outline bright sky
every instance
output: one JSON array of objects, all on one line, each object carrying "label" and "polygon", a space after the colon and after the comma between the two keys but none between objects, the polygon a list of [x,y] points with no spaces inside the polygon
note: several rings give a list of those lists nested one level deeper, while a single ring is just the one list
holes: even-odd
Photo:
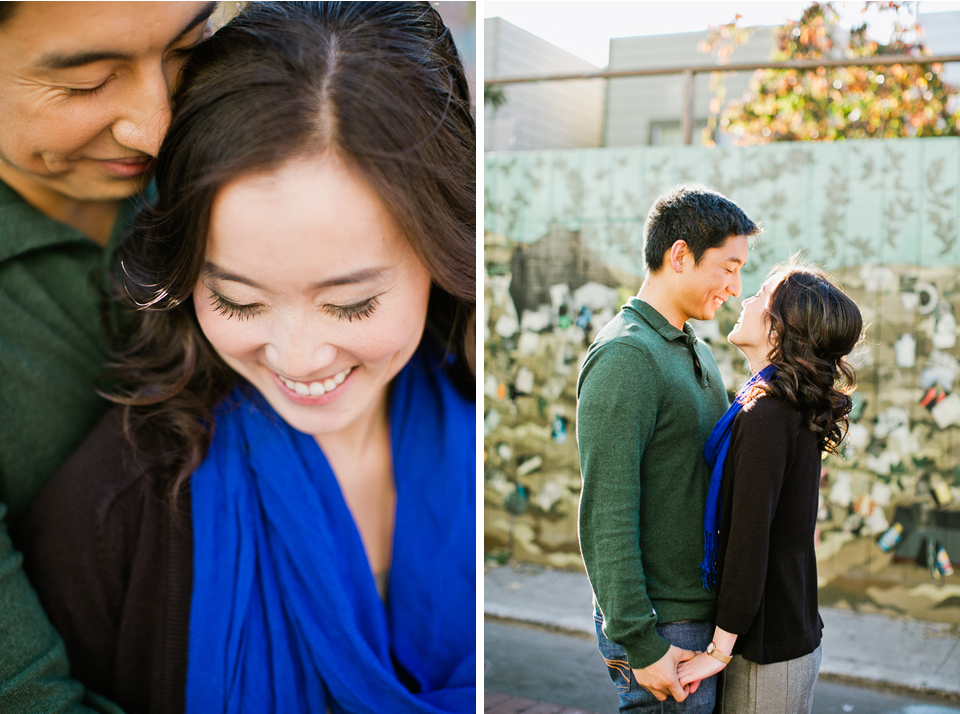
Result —
[{"label": "bright sky", "polygon": [[[518,0],[486,0],[483,4],[484,17],[500,17],[600,67],[608,65],[609,39],[615,37],[692,32],[731,22],[738,13],[742,16],[739,26],[780,25],[787,19],[798,19],[810,2],[789,0],[699,1],[694,0],[592,1],[588,2],[564,1],[539,2]],[[922,21],[922,13],[960,10],[960,0],[925,0],[918,3]],[[859,20],[862,2],[840,2],[834,4],[848,25]]]}]

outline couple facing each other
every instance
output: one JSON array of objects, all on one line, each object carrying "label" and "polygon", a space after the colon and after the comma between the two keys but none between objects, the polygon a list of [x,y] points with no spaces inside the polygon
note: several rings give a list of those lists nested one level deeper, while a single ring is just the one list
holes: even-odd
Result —
[{"label": "couple facing each other", "polygon": [[[3,92],[7,125],[0,128],[0,295],[6,315],[0,350],[5,415],[0,452],[0,493],[37,602],[4,535],[0,696],[18,710],[82,710],[80,680],[84,705],[104,711],[182,712],[474,712],[476,704],[475,382],[472,335],[475,307],[475,128],[468,86],[451,34],[427,2],[253,3],[212,36],[208,22],[214,3],[0,4]],[[111,300],[102,322],[112,330],[111,372],[107,375],[94,272],[106,266]],[[155,190],[138,195],[151,177],[156,156]],[[128,236],[126,229],[133,206],[141,210]]]},{"label": "couple facing each other", "polygon": [[730,405],[711,349],[698,340],[687,319],[710,320],[727,299],[738,296],[750,238],[762,230],[730,200],[701,186],[681,186],[659,198],[646,219],[644,255],[648,273],[640,290],[598,334],[587,355],[578,382],[578,438],[583,482],[579,524],[582,555],[593,591],[598,645],[620,696],[620,712],[665,711],[740,714],[809,713],[821,655],[814,539],[823,451],[836,451],[845,433],[855,375],[844,359],[861,339],[862,319],[856,304],[820,270],[790,264],[773,269],[756,295],[743,301],[741,316],[727,338],[747,357],[752,375]]}]

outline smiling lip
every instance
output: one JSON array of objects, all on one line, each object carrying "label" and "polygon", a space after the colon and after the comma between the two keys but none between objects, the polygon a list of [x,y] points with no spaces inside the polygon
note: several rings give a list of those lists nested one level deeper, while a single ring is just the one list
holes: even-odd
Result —
[{"label": "smiling lip", "polygon": [[102,160],[96,159],[94,160],[109,173],[121,178],[132,178],[144,174],[153,166],[154,162],[152,157],[147,156],[143,157],[133,157]]},{"label": "smiling lip", "polygon": [[[343,394],[357,372],[356,366],[349,368],[349,372],[339,384],[334,381],[334,386],[330,389],[325,389],[324,393],[303,395],[288,386],[283,378],[271,371],[274,380],[283,395],[295,403],[310,406],[316,406],[328,404],[336,400]],[[317,380],[317,382],[326,382],[331,381],[332,377],[325,380]]]}]

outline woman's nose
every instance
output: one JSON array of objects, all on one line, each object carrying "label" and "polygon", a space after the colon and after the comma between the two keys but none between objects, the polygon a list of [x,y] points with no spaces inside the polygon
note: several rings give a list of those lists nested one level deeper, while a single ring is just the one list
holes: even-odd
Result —
[{"label": "woman's nose", "polygon": [[298,335],[286,340],[274,340],[265,346],[265,355],[270,364],[279,373],[295,381],[309,381],[313,378],[328,376],[320,373],[336,361],[337,349],[332,345]]}]

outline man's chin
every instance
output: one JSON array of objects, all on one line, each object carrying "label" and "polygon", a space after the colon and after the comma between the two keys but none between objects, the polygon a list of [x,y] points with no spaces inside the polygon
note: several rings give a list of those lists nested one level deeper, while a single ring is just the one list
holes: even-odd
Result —
[{"label": "man's chin", "polygon": [[71,197],[81,201],[104,202],[121,201],[143,191],[153,178],[153,171],[130,178],[110,177],[94,181],[77,184]]},{"label": "man's chin", "polygon": [[63,174],[56,176],[43,176],[18,170],[8,165],[0,169],[0,178],[32,203],[49,203],[53,205],[65,199],[86,203],[110,203],[124,200],[142,191],[152,179],[153,171],[134,177],[124,178],[106,175],[98,171],[96,175],[82,174]]}]

